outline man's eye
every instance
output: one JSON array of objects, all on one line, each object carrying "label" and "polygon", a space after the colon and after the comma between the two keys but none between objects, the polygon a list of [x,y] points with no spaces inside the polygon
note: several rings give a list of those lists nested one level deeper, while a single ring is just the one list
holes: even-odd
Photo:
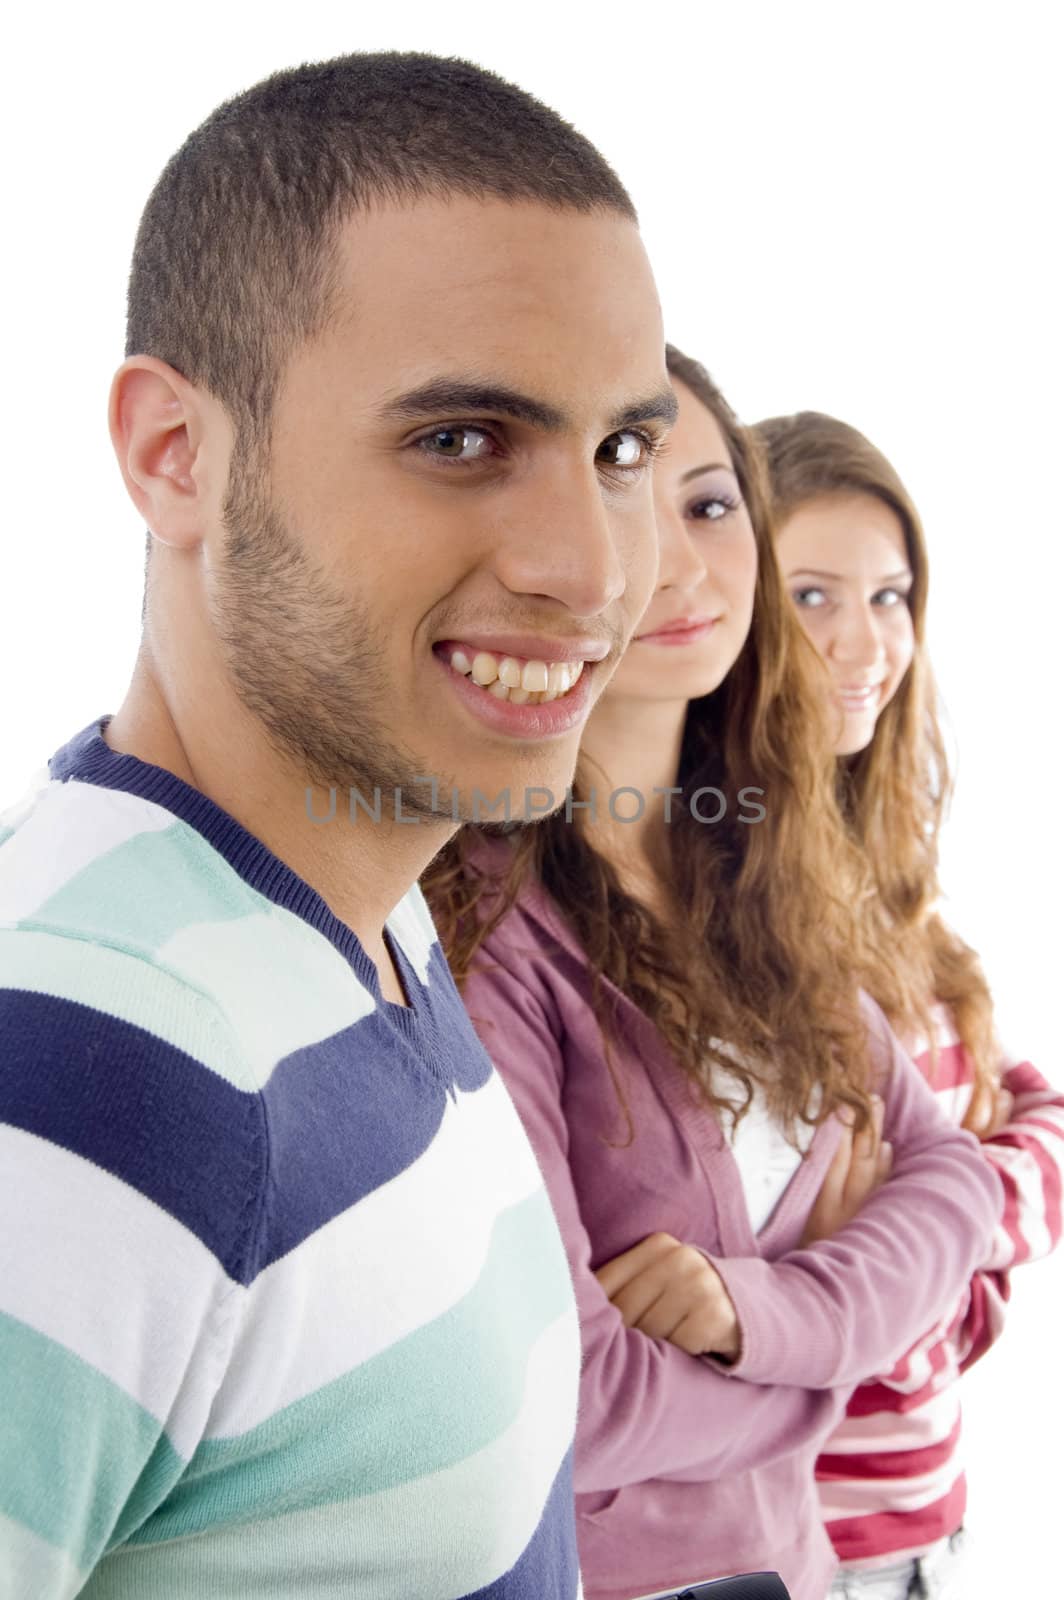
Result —
[{"label": "man's eye", "polygon": [[429,454],[440,458],[458,461],[473,461],[491,454],[492,442],[490,436],[483,430],[471,427],[448,427],[439,429],[419,441],[419,445]]},{"label": "man's eye", "polygon": [[643,434],[627,430],[612,434],[599,446],[598,459],[608,465],[622,468],[637,467],[647,463],[653,453],[653,441]]}]

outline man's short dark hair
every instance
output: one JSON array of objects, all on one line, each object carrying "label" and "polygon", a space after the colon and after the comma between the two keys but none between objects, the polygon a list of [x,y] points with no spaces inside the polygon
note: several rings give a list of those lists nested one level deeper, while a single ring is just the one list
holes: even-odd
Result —
[{"label": "man's short dark hair", "polygon": [[167,165],[147,202],[135,245],[129,286],[126,354],[148,354],[163,360],[224,403],[245,446],[266,436],[277,380],[289,352],[324,326],[330,313],[335,232],[351,212],[374,201],[399,202],[448,195],[535,201],[586,213],[609,208],[635,220],[633,203],[609,165],[583,136],[531,95],[470,62],[411,53],[357,54],[279,72],[219,107],[188,139]]}]

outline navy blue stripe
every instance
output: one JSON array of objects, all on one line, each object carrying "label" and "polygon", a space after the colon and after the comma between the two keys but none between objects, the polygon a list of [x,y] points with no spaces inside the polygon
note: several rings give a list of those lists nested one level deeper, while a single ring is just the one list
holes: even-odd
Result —
[{"label": "navy blue stripe", "polygon": [[516,1564],[503,1576],[468,1596],[465,1600],[546,1600],[575,1600],[579,1572],[575,1528],[574,1495],[572,1474],[573,1452],[570,1448],[557,1474],[537,1529]]},{"label": "navy blue stripe", "polygon": [[235,1280],[248,1282],[256,1201],[261,1192],[266,1163],[261,1110],[253,1093],[241,1093],[187,1054],[143,1029],[77,1002],[19,990],[0,990],[0,1033],[5,1045],[0,1083],[0,1119],[93,1161],[162,1207],[197,1236]]},{"label": "navy blue stripe", "polygon": [[[91,1160],[163,1207],[202,1241],[234,1280],[245,1283],[328,1221],[403,1171],[427,1149],[438,1130],[452,1084],[469,1092],[487,1083],[493,1069],[463,1009],[448,1032],[449,1059],[425,1063],[418,1047],[376,1014],[281,1061],[262,1094],[236,1089],[193,1057],[146,1030],[76,1002],[14,989],[0,990],[0,1031],[6,1050],[0,1081],[0,1118]],[[251,1237],[268,1168],[268,1202],[261,1230]]]},{"label": "navy blue stripe", "polygon": [[284,1185],[285,1205],[270,1218],[263,1265],[284,1255],[315,1229],[407,1169],[426,1150],[438,1132],[448,1098],[456,1087],[468,1093],[487,1084],[493,1068],[463,1008],[448,1036],[449,1059],[425,1063],[417,1046],[393,1033],[376,1015],[308,1048],[293,1053],[278,1066],[264,1092],[271,1148],[271,1163]]}]

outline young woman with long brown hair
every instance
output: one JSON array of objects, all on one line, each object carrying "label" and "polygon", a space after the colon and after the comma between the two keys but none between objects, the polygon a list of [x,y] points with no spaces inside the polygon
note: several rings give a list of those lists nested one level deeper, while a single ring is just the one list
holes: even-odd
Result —
[{"label": "young woman with long brown hair", "polygon": [[[741,1570],[779,1569],[796,1600],[822,1600],[836,1564],[819,1515],[811,1465],[855,1383],[894,1358],[959,1292],[997,1223],[1001,1189],[969,1136],[950,1127],[873,1004],[859,1001],[853,974],[863,961],[850,903],[861,891],[861,861],[831,810],[831,744],[817,738],[816,661],[789,609],[775,562],[757,452],[703,369],[670,350],[680,420],[654,478],[662,557],[657,590],[630,648],[589,720],[571,803],[531,828],[465,828],[435,862],[423,884],[468,1008],[514,1099],[538,1155],[569,1255],[580,1314],[584,1356],[575,1468],[581,1561],[588,1600],[614,1600]],[[494,693],[529,693],[513,662],[461,655],[453,665]]]},{"label": "young woman with long brown hair", "polygon": [[866,984],[925,1073],[948,1117],[980,1135],[984,1154],[1003,1179],[1007,1205],[990,1250],[957,1308],[885,1376],[856,1390],[843,1423],[816,1465],[827,1529],[844,1565],[836,1593],[899,1600],[910,1593],[959,1594],[966,1486],[959,1450],[960,1414],[956,1380],[999,1334],[1008,1287],[1007,1268],[1046,1254],[1059,1242],[1064,1171],[1064,1102],[1028,1062],[1005,1055],[995,1036],[990,993],[976,956],[938,912],[937,848],[951,783],[924,636],[929,574],[925,538],[916,507],[891,463],[859,431],[831,416],[810,412],[766,420],[756,429],[766,449],[777,515],[779,561],[799,619],[827,668],[824,701],[834,722],[838,801],[850,834],[870,869],[876,894],[862,904],[870,928],[887,935],[889,956],[866,976]]}]

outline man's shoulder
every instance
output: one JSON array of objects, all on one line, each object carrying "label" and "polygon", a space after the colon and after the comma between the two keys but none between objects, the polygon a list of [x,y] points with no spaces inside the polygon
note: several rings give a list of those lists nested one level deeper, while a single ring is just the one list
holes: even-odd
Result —
[{"label": "man's shoulder", "polygon": [[[361,1020],[374,1010],[374,999],[339,952],[308,923],[252,886],[196,828],[161,805],[126,791],[71,780],[48,784],[0,847],[0,985],[30,976],[29,986],[101,1010],[190,1054],[236,1086],[250,1090],[265,1083],[279,1060]],[[403,907],[403,947],[425,943],[415,909]]]},{"label": "man's shoulder", "polygon": [[124,1057],[158,1055],[167,1047],[193,1056],[246,1088],[251,1086],[232,1032],[210,989],[168,957],[190,925],[209,926],[237,913],[233,885],[217,870],[215,853],[169,811],[138,796],[85,783],[52,781],[38,787],[30,804],[6,812],[10,832],[0,846],[0,982],[5,1030],[10,1039],[17,1015],[27,1018],[28,1037],[41,1033],[62,1038],[71,1054],[109,1037]]},{"label": "man's shoulder", "polygon": [[7,815],[8,836],[0,846],[0,1119],[11,1160],[49,1149],[75,1182],[88,1170],[99,1185],[116,1179],[134,1213],[145,1201],[197,1236],[234,1278],[246,1277],[249,1265],[242,1237],[243,1216],[263,1190],[267,1162],[254,1063],[211,983],[184,969],[179,951],[197,922],[208,930],[222,921],[229,885],[201,852],[210,849],[170,812],[133,794],[70,780],[39,785],[30,803]]},{"label": "man's shoulder", "polygon": [[251,908],[258,898],[198,832],[164,807],[139,795],[76,780],[52,781],[37,790],[30,805],[4,814],[15,822],[0,848],[0,926],[27,928],[47,926],[83,940],[105,944],[151,959],[185,926],[230,918]]}]

